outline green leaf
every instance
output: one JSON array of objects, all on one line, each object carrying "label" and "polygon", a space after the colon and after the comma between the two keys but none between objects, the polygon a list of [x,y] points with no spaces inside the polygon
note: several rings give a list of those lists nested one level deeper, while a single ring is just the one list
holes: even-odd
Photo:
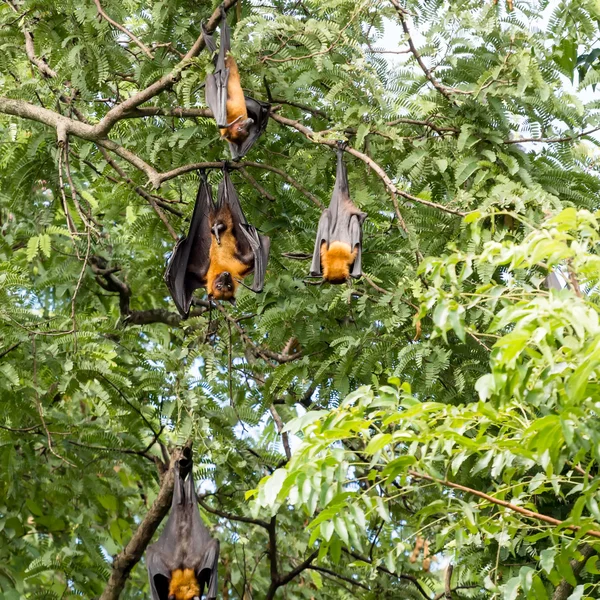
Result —
[{"label": "green leaf", "polygon": [[37,257],[39,249],[39,236],[35,236],[30,238],[27,244],[27,250],[26,254],[28,262],[32,261]]}]

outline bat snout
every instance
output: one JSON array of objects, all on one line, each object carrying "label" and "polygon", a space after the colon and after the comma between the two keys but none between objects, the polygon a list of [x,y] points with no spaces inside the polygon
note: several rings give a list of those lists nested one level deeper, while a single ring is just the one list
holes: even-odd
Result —
[{"label": "bat snout", "polygon": [[224,300],[229,300],[234,297],[235,289],[234,282],[231,273],[227,272],[222,272],[215,280],[213,286],[212,295],[215,299]]}]

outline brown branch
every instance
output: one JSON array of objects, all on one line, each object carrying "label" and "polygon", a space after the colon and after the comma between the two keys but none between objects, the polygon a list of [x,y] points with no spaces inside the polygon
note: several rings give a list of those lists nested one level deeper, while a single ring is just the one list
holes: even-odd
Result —
[{"label": "brown branch", "polygon": [[[575,532],[581,531],[581,526],[567,524],[563,521],[554,518],[510,503],[499,499],[477,490],[446,480],[441,480],[428,475],[417,472],[409,469],[408,474],[417,479],[421,479],[437,483],[442,486],[460,490],[467,493],[474,495],[489,502],[503,507],[531,519],[540,521],[557,526],[563,526],[568,529]],[[588,530],[582,534],[600,539],[600,531],[596,530]]]},{"label": "brown branch", "polygon": [[139,107],[131,110],[123,115],[123,119],[143,118],[155,116],[166,116],[184,118],[188,118],[205,117],[212,118],[213,114],[211,110],[207,108],[187,108],[181,107],[169,108],[153,107]]},{"label": "brown branch", "polygon": [[199,496],[197,499],[202,508],[206,511],[228,520],[257,525],[265,529],[269,530],[269,523],[260,519],[256,519],[240,515],[235,515],[212,507],[204,501],[205,496]]},{"label": "brown branch", "polygon": [[[284,171],[280,169],[267,164],[250,161],[244,161],[242,162],[236,162],[228,163],[229,168],[234,169],[243,169],[246,167],[258,168],[270,171],[279,175],[295,188],[302,193],[321,209],[325,208],[319,199]],[[159,187],[164,182],[189,172],[204,169],[215,169],[222,168],[225,163],[218,161],[208,162],[192,163],[178,167],[169,171],[158,174],[157,179]]]},{"label": "brown branch", "polygon": [[65,442],[71,445],[88,449],[100,451],[101,452],[126,454],[139,456],[144,458],[148,460],[153,463],[156,461],[153,456],[148,455],[146,451],[136,450],[125,448],[119,448],[98,446],[89,444],[82,443],[77,441],[69,440],[65,440]]},{"label": "brown branch", "polygon": [[256,345],[251,339],[241,326],[238,321],[229,315],[220,302],[215,302],[214,305],[225,318],[228,321],[235,327],[242,339],[250,348],[256,356],[263,359],[273,367],[276,366],[271,360],[281,364],[297,360],[303,356],[302,352],[297,352],[289,355],[275,352],[266,348]]},{"label": "brown branch", "polygon": [[[376,568],[379,571],[392,577],[411,582],[425,599],[429,600],[429,595],[419,582],[415,576],[398,573],[394,573],[382,565],[378,564]],[[362,555],[354,551],[349,550],[345,548],[341,549],[349,555],[359,560],[369,564],[373,564],[373,561],[368,557]]]},{"label": "brown branch", "polygon": [[249,182],[252,187],[254,187],[259,194],[271,202],[273,202],[277,199],[273,196],[258,183],[248,172],[244,167],[240,167],[240,171],[243,177]]},{"label": "brown branch", "polygon": [[[33,35],[23,25],[22,29],[25,39],[25,46],[26,54],[30,62],[36,66],[44,77],[51,78],[57,77],[57,73],[46,63],[44,59],[40,58],[36,55],[34,46]],[[19,19],[22,17],[17,8],[10,0],[8,0],[7,3],[15,13],[19,15]]]},{"label": "brown branch", "polygon": [[[100,256],[92,256],[89,261],[98,284],[107,291],[118,294],[119,298],[119,308],[123,325],[126,326],[162,323],[173,327],[178,326],[184,321],[180,315],[165,309],[131,310],[130,301],[132,293],[129,285],[116,277],[114,273],[120,270],[118,267],[108,268],[107,260]],[[210,308],[207,302],[194,308],[190,313],[190,317],[200,316]]]},{"label": "brown branch", "polygon": [[278,580],[278,588],[286,585],[302,572],[308,568],[312,562],[318,555],[318,550],[315,550],[301,563],[296,567]]},{"label": "brown branch", "polygon": [[386,122],[386,126],[392,126],[400,124],[410,124],[423,126],[428,127],[437,132],[441,134],[448,132],[454,133],[456,134],[461,133],[459,129],[452,127],[438,126],[431,122],[431,120],[420,120],[408,118],[398,118],[388,122]]},{"label": "brown branch", "polygon": [[99,600],[118,600],[132,569],[139,561],[161,522],[168,512],[171,504],[174,487],[174,468],[176,461],[180,459],[181,451],[173,452],[168,472],[162,481],[157,498],[126,546],[113,560],[112,571],[108,582]]},{"label": "brown branch", "polygon": [[153,56],[150,50],[143,42],[127,29],[123,26],[108,16],[102,8],[99,0],[94,0],[97,9],[100,16],[117,29],[129,37],[152,61]]},{"label": "brown branch", "polygon": [[370,588],[362,583],[349,577],[347,577],[341,574],[324,567],[316,566],[311,564],[306,568],[319,572],[321,572],[328,575],[342,580],[353,585],[361,588],[370,592]]},{"label": "brown branch", "polygon": [[574,141],[582,137],[589,135],[598,131],[600,131],[600,127],[597,127],[573,136],[567,136],[555,138],[519,138],[504,140],[503,144],[515,144],[531,142],[544,143],[560,143]]},{"label": "brown branch", "polygon": [[397,12],[404,32],[407,37],[407,41],[411,52],[428,80],[434,87],[438,91],[451,102],[455,103],[452,94],[462,94],[469,95],[472,93],[443,85],[436,79],[431,71],[425,64],[420,53],[417,49],[412,38],[406,19],[408,15],[407,11],[400,6],[398,0],[390,0]]},{"label": "brown branch", "polygon": [[[586,563],[596,552],[594,548],[588,544],[584,544],[578,548],[579,553],[583,556],[582,560],[578,561],[574,559],[570,560],[570,565],[574,577],[577,578],[580,574]],[[566,600],[572,593],[575,587],[569,583],[564,578],[553,592],[552,600]]]},{"label": "brown branch", "polygon": [[1,359],[14,350],[20,346],[21,342],[16,342],[16,343],[6,349],[1,351],[0,354],[0,359]]},{"label": "brown branch", "polygon": [[128,183],[132,185],[136,193],[148,201],[150,205],[166,227],[169,233],[174,240],[178,240],[178,236],[164,214],[159,208],[153,195],[134,183],[113,159],[109,155],[103,147],[99,147],[100,150],[108,164]]},{"label": "brown branch", "polygon": [[[367,155],[360,152],[352,147],[346,146],[345,151],[358,158],[370,167],[380,178],[391,195],[399,222],[404,232],[408,231],[400,212],[396,196],[400,196],[412,202],[432,207],[457,216],[464,217],[466,213],[446,207],[446,206],[425,200],[411,195],[397,188],[390,179],[382,168],[371,158]],[[276,114],[271,113],[270,117],[281,124],[295,129],[300,132],[308,139],[314,143],[325,145],[333,148],[337,147],[337,142],[333,140],[319,139],[318,132],[314,132],[307,127],[298,122]]]},{"label": "brown branch", "polygon": [[283,104],[288,105],[313,114],[313,115],[318,116],[327,120],[331,120],[330,119],[326,112],[323,110],[303,104],[296,102],[291,101],[281,98],[271,98],[271,102],[278,104]]},{"label": "brown branch", "polygon": [[269,409],[275,423],[278,434],[281,435],[285,453],[286,457],[288,461],[290,460],[292,455],[289,441],[289,437],[288,433],[284,431],[284,426],[281,418],[274,405],[272,404]]}]

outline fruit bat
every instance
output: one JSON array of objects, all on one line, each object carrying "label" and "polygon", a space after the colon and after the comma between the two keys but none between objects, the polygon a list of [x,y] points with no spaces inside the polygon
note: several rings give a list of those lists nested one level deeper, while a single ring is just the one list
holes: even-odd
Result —
[{"label": "fruit bat", "polygon": [[204,592],[209,600],[216,599],[218,591],[217,586],[219,542],[211,537],[199,514],[192,473],[191,449],[175,465],[175,478],[174,491],[171,509],[166,525],[158,541],[148,547],[147,554],[147,562],[152,600],[200,600]]},{"label": "fruit bat", "polygon": [[341,284],[348,280],[350,276],[357,278],[362,275],[361,265],[362,245],[362,225],[367,216],[356,207],[350,198],[347,172],[343,157],[343,145],[338,143],[337,156],[336,181],[329,207],[323,211],[319,223],[311,267],[311,275],[316,276],[322,275],[323,279],[333,284]]},{"label": "fruit bat", "polygon": [[[205,95],[207,103],[211,109],[220,131],[221,137],[227,140],[229,144],[233,160],[238,160],[244,156],[266,128],[269,116],[270,104],[259,101],[244,95],[236,62],[230,51],[230,29],[227,23],[225,11],[221,5],[221,36],[219,52],[215,57],[215,70],[213,74],[208,74],[206,78]],[[216,54],[216,45],[213,38],[202,25],[203,36],[207,47],[211,53]]]},{"label": "fruit bat", "polygon": [[219,185],[217,203],[213,202],[211,188],[203,171],[188,235],[178,241],[168,262],[164,278],[181,316],[188,318],[193,292],[200,287],[206,287],[209,298],[234,301],[235,294],[242,279],[254,271],[254,280],[251,291],[262,292],[271,239],[258,233],[257,229],[248,223],[243,213],[239,199],[228,173],[225,168],[223,179]]}]

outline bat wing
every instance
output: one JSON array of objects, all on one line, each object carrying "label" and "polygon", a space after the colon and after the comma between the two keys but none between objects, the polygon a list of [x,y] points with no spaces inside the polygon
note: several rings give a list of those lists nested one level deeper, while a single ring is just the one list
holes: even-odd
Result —
[{"label": "bat wing", "polygon": [[[207,75],[205,89],[205,99],[213,114],[218,127],[227,127],[227,111],[226,107],[227,99],[227,87],[229,76],[229,70],[225,65],[226,56],[230,49],[230,30],[226,19],[226,15],[223,7],[221,6],[222,13],[221,18],[221,36],[219,52],[215,59],[215,72]],[[207,33],[204,25],[202,25],[202,32],[205,43],[210,52],[214,54],[216,51],[216,45],[213,36]]]},{"label": "bat wing", "polygon": [[367,216],[366,213],[360,211],[352,201],[350,197],[347,169],[343,159],[343,150],[338,147],[336,174],[336,180],[329,208],[330,214],[330,241],[338,241],[349,244],[352,250],[357,249],[357,255],[351,270],[351,276],[356,278],[362,275],[362,226]]},{"label": "bat wing", "polygon": [[232,217],[238,257],[243,262],[254,269],[254,282],[251,289],[256,292],[260,292],[263,288],[270,247],[270,238],[260,234],[256,228],[248,223],[241,206],[239,198],[227,171],[225,170],[223,179],[219,187],[218,196],[218,204],[219,208],[225,202],[229,207]]},{"label": "bat wing", "polygon": [[253,123],[249,128],[249,135],[241,144],[229,142],[230,149],[233,160],[238,160],[246,154],[262,134],[267,127],[271,105],[267,103],[257,100],[245,95],[247,113],[249,118],[253,119]]},{"label": "bat wing", "polygon": [[223,205],[227,205],[231,213],[233,224],[234,235],[236,242],[238,257],[247,265],[252,259],[251,255],[253,250],[248,238],[245,234],[248,223],[241,206],[240,200],[227,170],[225,168],[223,178],[219,185],[217,199],[217,210],[221,209]]},{"label": "bat wing", "polygon": [[561,290],[562,286],[559,279],[554,271],[551,271],[547,276],[544,281],[545,284],[548,290],[554,289],[557,290]]},{"label": "bat wing", "polygon": [[212,238],[210,230],[209,217],[214,208],[211,190],[207,180],[203,177],[199,188],[188,234],[178,241],[168,262],[165,277],[166,283],[180,314],[186,319],[189,314],[193,292],[206,284],[206,276],[209,266],[209,255]]},{"label": "bat wing", "polygon": [[158,548],[159,542],[148,547],[146,556],[147,566],[150,584],[152,600],[167,600],[168,596],[170,578],[171,576],[171,571]]},{"label": "bat wing", "polygon": [[359,278],[362,274],[362,223],[364,219],[360,220],[360,215],[351,215],[349,231],[351,240],[350,244],[352,249],[357,249],[357,253],[350,273],[353,278]]},{"label": "bat wing", "polygon": [[322,276],[321,261],[321,246],[324,241],[329,245],[330,237],[330,223],[331,221],[329,209],[325,209],[322,214],[319,221],[312,262],[311,264],[310,273],[313,276]]},{"label": "bat wing", "polygon": [[242,229],[243,234],[248,242],[254,258],[254,279],[252,287],[252,291],[259,292],[263,290],[270,247],[270,238],[258,233],[258,231],[253,225],[245,225]]}]

